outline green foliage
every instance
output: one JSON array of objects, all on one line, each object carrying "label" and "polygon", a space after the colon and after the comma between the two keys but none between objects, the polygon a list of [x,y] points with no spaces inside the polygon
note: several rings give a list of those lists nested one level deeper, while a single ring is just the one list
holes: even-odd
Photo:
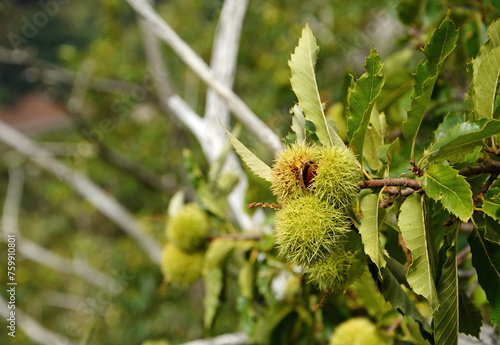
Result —
[{"label": "green foliage", "polygon": [[379,214],[378,210],[379,200],[379,195],[371,194],[363,198],[361,202],[362,219],[359,229],[364,245],[364,249],[366,253],[379,269],[385,266],[386,262],[384,256],[384,251],[381,246],[380,238],[381,232],[379,232]]},{"label": "green foliage", "polygon": [[473,231],[468,238],[468,241],[471,247],[472,257],[472,262],[477,271],[479,282],[486,293],[489,302],[493,309],[490,318],[491,322],[495,326],[500,324],[500,244],[485,238],[485,233],[486,229],[483,227]]},{"label": "green foliage", "polygon": [[365,141],[366,130],[370,121],[370,117],[377,98],[384,84],[384,77],[379,74],[383,66],[381,59],[376,50],[372,48],[370,56],[366,58],[365,69],[368,71],[360,77],[356,82],[354,88],[350,89],[348,101],[350,116],[347,123],[348,127],[347,133],[349,141],[355,148],[361,160],[363,156],[363,148]]},{"label": "green foliage", "polygon": [[458,171],[448,166],[431,165],[422,178],[422,188],[426,191],[427,195],[436,200],[440,200],[445,209],[454,214],[462,220],[466,222],[471,216],[473,211],[472,192],[469,185],[466,181],[464,177],[459,175]]},{"label": "green foliage", "polygon": [[414,138],[420,127],[424,115],[427,108],[436,82],[445,60],[455,48],[458,37],[458,33],[453,22],[449,18],[449,13],[447,17],[434,32],[429,42],[425,47],[423,51],[427,59],[425,62],[420,62],[414,75],[414,93],[412,98],[411,107],[408,113],[408,120],[403,123],[403,133],[405,138],[409,140]]},{"label": "green foliage", "polygon": [[435,340],[437,345],[442,344],[457,344],[459,328],[458,324],[459,318],[459,299],[458,282],[456,256],[456,247],[451,247],[446,250],[446,260],[443,266],[441,276],[437,288],[439,303],[440,305],[435,314]]}]

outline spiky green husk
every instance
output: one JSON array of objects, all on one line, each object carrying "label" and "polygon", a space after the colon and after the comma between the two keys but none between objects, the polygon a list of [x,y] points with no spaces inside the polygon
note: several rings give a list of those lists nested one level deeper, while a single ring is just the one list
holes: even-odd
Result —
[{"label": "spiky green husk", "polygon": [[348,271],[351,265],[353,255],[350,251],[346,250],[344,246],[341,244],[334,248],[334,249],[326,259],[317,262],[312,265],[305,268],[305,272],[308,273],[309,281],[315,284],[321,291],[336,292],[342,292],[347,287],[348,275]]},{"label": "spiky green husk", "polygon": [[310,146],[304,143],[299,144],[294,144],[286,148],[278,153],[278,157],[275,162],[272,169],[272,181],[271,190],[276,197],[279,204],[281,204],[307,194],[307,191],[303,189],[301,182],[301,166],[303,161],[310,160],[315,162],[319,159],[320,155],[319,147],[315,146]]},{"label": "spiky green husk", "polygon": [[189,204],[184,206],[178,214],[169,221],[167,228],[167,238],[169,242],[173,243],[184,251],[191,252],[196,251],[203,247],[205,244],[208,233],[209,225],[207,217],[204,211],[198,206],[194,204]]},{"label": "spiky green husk", "polygon": [[349,205],[351,201],[356,195],[359,188],[359,183],[361,179],[360,165],[352,151],[348,148],[344,146],[336,146],[334,147],[321,147],[321,158],[315,171],[316,175],[313,179],[309,189],[314,194],[319,198],[339,208],[343,208]]},{"label": "spiky green husk", "polygon": [[369,319],[362,317],[356,317],[348,320],[337,326],[330,340],[329,345],[363,345],[367,344],[374,345],[387,345],[393,342],[388,339],[386,339],[379,334],[376,327]]},{"label": "spiky green husk", "polygon": [[203,264],[203,253],[201,252],[189,253],[184,251],[174,244],[170,243],[164,247],[161,258],[160,268],[167,281],[174,283],[181,286],[186,286],[195,282],[201,275]]},{"label": "spiky green husk", "polygon": [[333,249],[343,241],[345,234],[349,228],[349,223],[348,219],[344,214],[327,203],[318,199],[312,195],[306,195],[286,203],[276,214],[275,236],[275,240],[280,252],[287,260],[296,265],[303,266],[310,265],[316,261],[325,259]]}]

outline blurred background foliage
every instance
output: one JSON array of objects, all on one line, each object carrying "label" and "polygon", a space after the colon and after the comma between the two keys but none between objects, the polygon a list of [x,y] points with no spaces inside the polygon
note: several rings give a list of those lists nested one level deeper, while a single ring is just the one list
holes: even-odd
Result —
[{"label": "blurred background foliage", "polygon": [[[288,1],[250,1],[243,29],[234,90],[281,138],[287,135],[291,120],[289,109],[296,101],[289,84],[288,59],[296,44],[302,28],[308,20],[321,48],[317,67],[318,84],[329,115],[337,121],[341,131],[345,117],[346,93],[351,81],[349,73],[359,77],[370,48],[374,45],[383,59],[386,83],[377,108],[387,115],[390,133],[397,137],[409,106],[412,74],[423,55],[419,50],[451,6],[451,17],[461,29],[459,47],[447,63],[433,95],[435,102],[422,133],[432,133],[444,113],[461,110],[468,82],[464,67],[477,53],[485,38],[485,26],[498,16],[498,1],[409,1],[292,0]],[[91,285],[74,276],[64,274],[25,259],[17,261],[17,305],[46,327],[77,340],[90,336],[91,341],[101,344],[138,344],[147,339],[169,339],[172,344],[204,336],[202,314],[203,284],[199,282],[187,289],[165,284],[160,271],[130,238],[58,179],[25,160],[11,149],[0,143],[0,195],[6,195],[9,165],[22,164],[26,173],[19,227],[23,236],[56,253],[69,258],[81,258],[120,281],[116,295]],[[194,137],[173,118],[161,112],[154,92],[101,92],[91,88],[85,96],[83,116],[92,129],[99,128],[103,120],[110,121],[111,129],[102,135],[102,143],[130,161],[134,161],[161,176],[168,187],[165,191],[154,190],[100,156],[83,134],[76,118],[69,118],[66,125],[33,134],[34,138],[53,150],[64,162],[86,174],[139,218],[144,230],[164,244],[168,204],[175,191],[186,188],[189,201],[194,198],[183,157],[182,149],[189,149],[201,171],[207,171],[208,165]],[[21,34],[24,26],[34,22],[34,15],[43,9],[38,1],[0,1],[0,44],[5,49],[24,48],[33,57],[78,73],[82,68],[93,77],[106,78],[129,83],[144,91],[148,73],[136,16],[125,1],[109,0],[67,1],[29,38]],[[222,1],[157,1],[156,10],[205,61],[210,61],[211,48]],[[0,107],[4,109],[21,102],[26,95],[36,94],[65,108],[71,93],[72,84],[44,80],[35,64],[10,64],[0,60]],[[260,322],[288,326],[300,318],[281,319],[283,305],[261,313],[261,321],[241,313],[241,324],[236,323],[239,269],[251,253],[244,253],[229,266],[221,310],[209,335],[252,329]],[[167,46],[163,48],[175,90],[200,114],[204,111],[206,87]],[[385,307],[367,305],[369,299],[348,295],[331,297],[321,313],[328,335],[337,323],[370,307],[378,312]],[[252,270],[260,278],[259,295],[272,299],[270,267],[257,262]],[[249,201],[273,201],[267,185],[250,175]],[[243,130],[241,140],[269,164],[273,155]],[[281,328],[266,330],[258,326],[262,336],[278,340]],[[32,344],[19,329],[13,344]],[[23,37],[19,47],[13,46],[11,32]],[[400,169],[392,169],[396,175],[406,170],[406,162],[400,162]],[[0,344],[9,341],[5,330],[0,333]],[[5,287],[7,273],[2,269],[0,284]],[[6,245],[1,245],[0,257],[6,258]],[[324,344],[327,338],[316,335],[314,340]],[[240,298],[238,309],[246,311]]]}]

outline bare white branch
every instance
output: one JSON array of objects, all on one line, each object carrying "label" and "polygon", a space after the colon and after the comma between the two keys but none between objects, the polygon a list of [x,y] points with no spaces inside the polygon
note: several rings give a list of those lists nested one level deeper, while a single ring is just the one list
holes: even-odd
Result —
[{"label": "bare white branch", "polygon": [[83,260],[75,259],[73,262],[63,257],[48,250],[34,242],[21,236],[18,226],[18,220],[19,212],[23,190],[24,176],[23,171],[21,167],[12,167],[9,171],[9,182],[2,215],[2,229],[6,238],[8,234],[16,234],[17,250],[25,257],[42,265],[47,266],[64,273],[75,274],[91,284],[102,288],[109,289],[120,284],[106,274],[90,266]]},{"label": "bare white branch", "polygon": [[247,129],[254,133],[256,137],[270,148],[273,152],[282,148],[282,144],[278,136],[248,108],[248,107],[232,90],[227,87],[216,77],[208,66],[172,29],[155,11],[145,0],[127,0],[134,10],[146,20],[151,29],[157,36],[168,44],[176,53],[198,76],[221,96],[226,100],[229,107],[237,119],[243,123]]},{"label": "bare white branch", "polygon": [[73,169],[56,159],[48,152],[40,148],[28,138],[0,120],[0,140],[13,148],[31,160],[44,169],[65,181],[68,185],[85,198],[119,227],[135,240],[136,240],[153,262],[157,264],[160,262],[161,248],[152,237],[142,231],[137,220],[115,199],[96,185],[83,174]]},{"label": "bare white branch", "polygon": [[[21,328],[28,338],[37,343],[45,345],[76,345],[77,343],[59,334],[47,329],[16,306],[15,310],[16,326]],[[1,294],[0,297],[0,313],[5,320],[10,317],[8,306],[10,306]]]},{"label": "bare white branch", "polygon": [[226,334],[215,337],[214,338],[197,340],[188,342],[181,345],[240,345],[251,344],[249,339],[247,335],[241,332],[241,333]]}]

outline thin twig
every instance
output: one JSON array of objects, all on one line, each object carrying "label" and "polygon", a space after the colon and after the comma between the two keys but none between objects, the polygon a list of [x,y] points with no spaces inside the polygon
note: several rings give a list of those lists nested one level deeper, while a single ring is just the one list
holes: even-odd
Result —
[{"label": "thin twig", "polygon": [[463,176],[479,175],[480,174],[490,173],[491,174],[500,171],[500,162],[496,161],[491,161],[482,165],[474,166],[466,168],[459,170],[459,174]]},{"label": "thin twig", "polygon": [[363,189],[366,188],[370,188],[388,186],[400,186],[409,187],[415,190],[420,188],[421,182],[417,180],[408,178],[385,178],[387,179],[374,180],[364,181],[360,182],[359,186]]}]

